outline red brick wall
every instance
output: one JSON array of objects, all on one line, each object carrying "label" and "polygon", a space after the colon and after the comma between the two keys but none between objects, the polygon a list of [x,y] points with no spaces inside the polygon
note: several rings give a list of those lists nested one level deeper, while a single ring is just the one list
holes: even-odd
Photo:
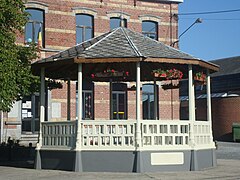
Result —
[{"label": "red brick wall", "polygon": [[[62,82],[63,88],[61,89],[53,89],[51,92],[51,102],[60,102],[61,104],[61,117],[65,119],[67,118],[67,82]],[[70,89],[72,91],[70,92],[71,96],[70,100],[71,102],[71,119],[75,119],[76,117],[76,86],[72,81]]]},{"label": "red brick wall", "polygon": [[110,118],[110,104],[109,97],[110,99],[109,89],[109,85],[96,85],[94,89],[94,111],[95,119],[98,120],[109,120]]},{"label": "red brick wall", "polygon": [[[215,140],[223,140],[232,141],[232,123],[236,123],[234,122],[240,123],[240,97],[228,97],[226,98],[213,98],[212,101],[212,119],[213,135]],[[206,120],[207,118],[207,104],[206,99],[201,99],[203,100],[197,100],[196,103],[196,117],[197,119]]]},{"label": "red brick wall", "polygon": [[227,97],[229,98],[214,99],[212,102],[212,108],[213,126],[213,130],[215,139],[218,139],[229,140],[233,137],[231,136],[232,130],[232,123],[236,122],[239,123],[240,123],[240,97]]},{"label": "red brick wall", "polygon": [[[159,115],[160,119],[165,120],[174,120],[179,119],[180,106],[179,95],[179,89],[165,89],[165,90],[160,86],[161,87],[159,91]],[[162,84],[166,84],[165,83],[169,84],[169,82],[162,82]],[[173,84],[176,84],[178,82],[173,82]]]}]

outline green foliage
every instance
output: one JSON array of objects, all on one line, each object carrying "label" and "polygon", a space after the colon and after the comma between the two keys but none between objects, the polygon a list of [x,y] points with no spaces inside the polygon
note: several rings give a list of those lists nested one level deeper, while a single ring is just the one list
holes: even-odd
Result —
[{"label": "green foliage", "polygon": [[22,0],[0,0],[0,40],[1,44],[0,49],[0,110],[5,112],[9,111],[15,101],[30,93],[35,90],[34,87],[38,82],[38,78],[34,77],[31,72],[31,60],[36,58],[36,48],[33,44],[28,47],[23,47],[16,44],[16,34],[23,33],[23,28],[27,22],[27,18],[28,14],[24,12],[24,5]]}]

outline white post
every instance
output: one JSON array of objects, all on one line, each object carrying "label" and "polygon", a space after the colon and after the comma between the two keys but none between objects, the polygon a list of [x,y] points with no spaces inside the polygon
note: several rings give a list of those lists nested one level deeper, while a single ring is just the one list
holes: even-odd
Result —
[{"label": "white post", "polygon": [[42,123],[44,122],[45,118],[45,69],[43,66],[41,69],[40,82],[41,80],[40,96],[40,124],[39,135],[39,139],[38,148],[41,148],[42,144]]},{"label": "white post", "polygon": [[141,103],[140,88],[140,74],[141,76],[140,69],[140,62],[137,62],[136,65],[136,150],[139,150],[141,146],[141,130],[140,126],[141,124],[140,125],[141,121],[140,123],[141,115],[141,105],[140,101]]},{"label": "white post", "polygon": [[3,124],[4,126],[3,120],[4,122],[3,117],[3,111],[0,111],[0,121],[1,123],[0,124],[1,128],[1,132],[0,137],[1,135],[0,140],[0,144],[3,143],[3,134],[4,136],[3,129]]},{"label": "white post", "polygon": [[194,146],[195,142],[194,144],[194,129],[195,113],[195,98],[194,87],[193,76],[193,72],[192,65],[188,65],[189,76],[188,79],[189,96],[189,113],[190,129],[190,138],[189,136],[190,140],[191,146]]},{"label": "white post", "polygon": [[70,77],[67,82],[67,120],[69,120],[70,122],[71,118],[71,84]]},{"label": "white post", "polygon": [[211,87],[210,83],[211,85],[210,78],[210,74],[208,69],[207,71],[207,121],[209,122],[209,126],[211,135],[211,142],[213,142],[212,126],[212,121],[211,106]]},{"label": "white post", "polygon": [[81,62],[78,66],[78,114],[77,127],[76,144],[76,150],[80,150],[81,148],[81,130],[82,114],[82,65]]},{"label": "white post", "polygon": [[157,96],[158,98],[157,93],[158,95],[157,88],[158,90],[156,82],[156,78],[154,78],[154,119],[157,120],[158,120],[158,101]]}]

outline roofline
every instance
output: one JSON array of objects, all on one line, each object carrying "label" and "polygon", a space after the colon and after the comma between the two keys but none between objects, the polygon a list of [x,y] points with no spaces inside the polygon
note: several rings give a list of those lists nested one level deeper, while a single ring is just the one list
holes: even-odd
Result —
[{"label": "roofline", "polygon": [[156,1],[169,2],[182,3],[185,1],[183,0],[158,0]]},{"label": "roofline", "polygon": [[188,59],[170,58],[153,58],[135,57],[127,57],[117,58],[111,57],[113,58],[89,58],[78,57],[74,58],[74,63],[105,63],[124,62],[140,62],[138,61],[151,62],[165,63],[176,64],[186,64],[186,65],[190,64],[200,66],[211,70],[214,72],[220,71],[219,70],[219,66],[215,64],[207,62],[202,60],[194,59]]},{"label": "roofline", "polygon": [[113,58],[115,57],[111,58],[87,58],[79,57],[75,57],[74,59],[74,63],[86,63],[84,64],[91,63],[107,63],[122,62],[137,62],[141,61],[141,57],[129,57]]},{"label": "roofline", "polygon": [[171,58],[147,58],[143,61],[152,62],[166,63],[179,64],[188,64],[197,65],[211,70],[215,72],[219,71],[219,66],[215,64],[207,62],[202,60],[194,59],[187,59]]}]

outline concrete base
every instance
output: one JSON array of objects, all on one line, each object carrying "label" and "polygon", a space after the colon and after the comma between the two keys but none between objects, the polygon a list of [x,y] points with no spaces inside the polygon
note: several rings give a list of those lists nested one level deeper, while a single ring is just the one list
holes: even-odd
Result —
[{"label": "concrete base", "polygon": [[41,159],[37,159],[36,164],[36,169],[50,169],[65,170],[81,172],[135,172],[139,173],[146,172],[177,171],[194,171],[216,166],[215,162],[216,162],[215,149],[207,149],[209,150],[185,151],[142,151],[138,152],[128,151],[75,151],[49,150],[40,150],[36,155]]},{"label": "concrete base", "polygon": [[201,170],[202,169],[212,167],[216,167],[216,155],[215,149],[210,149],[206,150],[203,150],[191,151],[191,163],[190,170],[193,171]]}]

